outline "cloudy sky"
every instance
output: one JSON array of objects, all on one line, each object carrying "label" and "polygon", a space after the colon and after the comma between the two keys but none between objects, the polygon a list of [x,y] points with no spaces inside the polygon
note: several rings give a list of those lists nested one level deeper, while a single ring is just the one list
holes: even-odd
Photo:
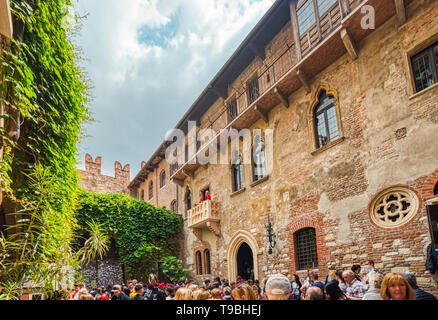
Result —
[{"label": "cloudy sky", "polygon": [[79,146],[78,168],[83,170],[85,153],[91,154],[93,158],[102,157],[102,174],[114,176],[114,160],[131,166],[131,180],[138,173],[141,161],[147,161],[164,139],[166,132],[174,127],[251,30],[274,2],[273,0],[74,0],[74,8],[81,16],[88,15],[76,40],[87,60],[83,65],[94,87],[92,91],[93,99],[89,106],[95,121],[85,126],[87,136]]}]

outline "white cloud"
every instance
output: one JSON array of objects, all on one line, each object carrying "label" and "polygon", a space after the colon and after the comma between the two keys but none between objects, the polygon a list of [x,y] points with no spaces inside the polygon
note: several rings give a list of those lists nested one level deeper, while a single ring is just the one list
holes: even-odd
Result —
[{"label": "white cloud", "polygon": [[[113,162],[117,160],[131,164],[131,178],[138,172],[141,161],[149,158],[162,141],[167,130],[175,125],[226,61],[248,33],[272,4],[275,0],[168,0],[164,1],[152,0],[79,0],[75,6],[80,14],[89,13],[82,30],[79,43],[89,61],[85,66],[95,86],[93,93],[95,99],[90,107],[95,117],[99,122],[88,125],[87,129],[90,135],[80,146],[81,160],[84,152],[103,157],[103,173],[113,175]],[[146,42],[139,39],[140,30],[146,31]]]}]

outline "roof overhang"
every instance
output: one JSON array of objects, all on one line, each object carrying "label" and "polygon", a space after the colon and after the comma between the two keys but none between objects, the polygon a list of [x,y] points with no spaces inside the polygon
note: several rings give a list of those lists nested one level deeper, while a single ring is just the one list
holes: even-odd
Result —
[{"label": "roof overhang", "polygon": [[9,39],[11,39],[13,33],[12,20],[9,3],[9,0],[0,0],[0,34],[4,36]]}]

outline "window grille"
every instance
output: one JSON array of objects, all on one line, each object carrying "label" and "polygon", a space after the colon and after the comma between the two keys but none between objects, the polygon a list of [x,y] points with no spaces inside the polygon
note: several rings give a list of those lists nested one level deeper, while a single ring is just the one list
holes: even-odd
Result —
[{"label": "window grille", "polygon": [[235,120],[233,119],[237,118],[238,113],[237,106],[237,101],[236,99],[232,99],[228,104],[228,110],[230,121]]},{"label": "window grille", "polygon": [[248,101],[248,105],[251,105],[260,95],[258,80],[258,79],[256,76],[254,79],[249,82],[248,81],[247,87]]},{"label": "window grille", "polygon": [[317,268],[318,266],[317,246],[316,239],[316,233],[314,228],[307,228],[300,230],[295,233],[295,246],[297,265],[297,270],[305,270],[311,268]]}]

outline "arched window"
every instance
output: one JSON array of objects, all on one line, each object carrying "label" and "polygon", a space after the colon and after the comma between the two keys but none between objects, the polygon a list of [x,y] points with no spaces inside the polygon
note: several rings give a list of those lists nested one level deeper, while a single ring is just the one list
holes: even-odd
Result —
[{"label": "arched window", "polygon": [[242,159],[238,152],[236,151],[233,158],[232,165],[233,188],[233,191],[237,191],[242,189],[243,187]]},{"label": "arched window", "polygon": [[317,246],[316,237],[316,233],[314,228],[306,228],[298,231],[294,234],[297,270],[305,270],[311,268],[317,268],[318,266]]},{"label": "arched window", "polygon": [[174,213],[178,213],[178,204],[176,200],[173,200],[170,207],[171,209]]},{"label": "arched window", "polygon": [[153,181],[150,181],[149,186],[149,199],[150,201],[153,197]]},{"label": "arched window", "polygon": [[160,175],[160,188],[164,187],[165,186],[166,178],[166,174],[165,170],[163,170]]},{"label": "arched window", "polygon": [[334,102],[334,97],[330,95],[327,95],[326,91],[322,90],[318,97],[318,103],[314,110],[314,119],[316,136],[317,148],[323,147],[329,143],[336,140],[340,138],[338,124],[336,109]]},{"label": "arched window", "polygon": [[206,274],[211,274],[211,270],[210,257],[210,251],[207,249],[205,249],[204,252],[205,269],[205,271]]},{"label": "arched window", "polygon": [[186,200],[187,210],[191,210],[192,206],[192,201],[191,192],[189,188],[187,188],[186,193]]},{"label": "arched window", "polygon": [[266,176],[265,150],[265,146],[263,141],[259,135],[254,136],[253,155],[253,180],[256,181],[260,180]]},{"label": "arched window", "polygon": [[196,270],[198,275],[202,275],[203,273],[202,260],[202,256],[200,251],[197,251],[195,255],[196,263]]}]

